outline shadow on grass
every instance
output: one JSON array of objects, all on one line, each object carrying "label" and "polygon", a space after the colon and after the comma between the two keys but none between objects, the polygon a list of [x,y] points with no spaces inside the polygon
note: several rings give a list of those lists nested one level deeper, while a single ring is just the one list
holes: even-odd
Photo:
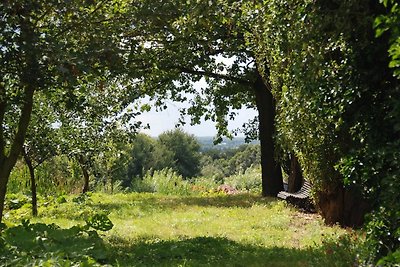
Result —
[{"label": "shadow on grass", "polygon": [[124,240],[113,240],[110,248],[114,251],[113,260],[119,266],[326,266],[353,266],[355,257],[347,247],[341,246],[334,243],[325,243],[320,247],[304,249],[273,247],[269,248],[243,244],[225,238],[217,237],[198,237],[189,239],[177,240],[142,239],[130,244],[126,244]]},{"label": "shadow on grass", "polygon": [[165,196],[159,195],[144,197],[138,197],[137,199],[133,199],[131,203],[123,202],[115,203],[94,203],[88,204],[96,208],[104,209],[110,211],[115,210],[119,210],[122,208],[130,206],[135,206],[145,211],[154,210],[176,209],[177,208],[187,206],[213,207],[222,208],[230,208],[234,207],[243,208],[249,208],[255,205],[262,205],[271,206],[279,200],[272,198],[266,198],[249,194],[238,194],[236,195],[227,195],[205,196]]}]

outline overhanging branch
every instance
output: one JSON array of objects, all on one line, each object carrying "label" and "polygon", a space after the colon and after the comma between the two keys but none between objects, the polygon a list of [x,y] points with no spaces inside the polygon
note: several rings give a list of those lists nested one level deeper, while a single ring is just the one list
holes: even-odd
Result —
[{"label": "overhanging branch", "polygon": [[202,76],[205,76],[213,78],[222,80],[226,80],[238,83],[244,85],[252,85],[251,81],[244,79],[224,74],[217,73],[199,70],[196,70],[185,67],[181,67],[178,66],[174,67],[174,68],[184,73]]}]

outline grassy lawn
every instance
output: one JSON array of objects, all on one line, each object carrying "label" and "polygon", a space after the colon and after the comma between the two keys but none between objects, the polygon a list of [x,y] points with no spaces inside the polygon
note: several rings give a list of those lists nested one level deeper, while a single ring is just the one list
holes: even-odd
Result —
[{"label": "grassy lawn", "polygon": [[[94,193],[87,198],[81,199],[66,197],[66,203],[42,205],[39,210],[40,218],[30,219],[32,223],[54,223],[65,229],[78,224],[84,224],[83,219],[91,214],[105,212],[114,224],[112,230],[99,233],[104,249],[97,262],[114,266],[324,266],[352,266],[355,259],[355,250],[353,244],[354,233],[335,226],[325,226],[318,215],[302,213],[288,206],[282,201],[247,194],[237,195],[213,195],[184,197],[141,193],[113,194]],[[29,210],[26,204],[21,209],[8,211],[8,226],[16,222],[10,218],[29,218]],[[84,235],[81,240],[77,238],[74,242],[84,242]]]}]

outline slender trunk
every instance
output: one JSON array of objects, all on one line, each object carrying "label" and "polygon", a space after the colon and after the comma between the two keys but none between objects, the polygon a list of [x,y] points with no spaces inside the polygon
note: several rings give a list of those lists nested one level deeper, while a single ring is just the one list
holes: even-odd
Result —
[{"label": "slender trunk", "polygon": [[25,162],[29,170],[30,176],[31,187],[32,203],[32,214],[33,216],[37,216],[38,215],[37,200],[37,189],[35,177],[35,168],[34,168],[31,160],[25,150],[24,148],[23,150],[23,154]]},{"label": "slender trunk", "polygon": [[2,220],[2,215],[3,217],[5,199],[7,186],[8,180],[10,173],[11,172],[7,170],[4,165],[6,164],[1,164],[0,168],[0,223]]},{"label": "slender trunk", "polygon": [[255,96],[259,119],[259,136],[261,148],[262,185],[262,192],[263,196],[276,196],[278,192],[283,190],[283,185],[282,174],[280,166],[275,160],[274,155],[274,142],[273,138],[274,132],[275,106],[272,94],[263,80],[260,74],[258,74],[258,78],[254,85]]},{"label": "slender trunk", "polygon": [[300,165],[297,158],[293,153],[291,156],[291,160],[290,171],[288,179],[288,192],[293,193],[299,190],[301,187],[303,183],[303,177]]},{"label": "slender trunk", "polygon": [[21,76],[21,89],[23,89],[23,102],[20,115],[18,119],[18,123],[15,134],[12,140],[10,140],[10,147],[6,147],[5,137],[3,132],[4,126],[4,120],[6,112],[6,89],[2,83],[0,80],[0,166],[0,223],[3,217],[5,197],[7,189],[7,185],[11,171],[17,162],[18,157],[21,153],[31,116],[33,105],[33,97],[35,89],[38,85],[39,66],[37,58],[38,55],[34,45],[37,39],[37,35],[33,29],[34,25],[29,21],[25,19],[29,16],[21,16],[16,19],[20,20],[21,49],[26,54],[22,63],[26,63]]},{"label": "slender trunk", "polygon": [[[29,124],[32,111],[33,103],[33,98],[34,90],[30,85],[25,88],[24,102],[18,124],[16,133],[12,142],[8,155],[6,155],[5,146],[1,146],[0,169],[0,223],[2,220],[4,209],[4,205],[7,187],[8,182],[11,171],[16,163],[19,155],[21,153],[27,130]],[[1,121],[0,127],[4,127],[3,126],[4,121]]]},{"label": "slender trunk", "polygon": [[112,175],[108,176],[110,177],[110,183],[111,189],[111,193],[113,193],[114,189],[114,183]]},{"label": "slender trunk", "polygon": [[81,154],[78,158],[79,163],[84,177],[84,184],[82,188],[82,193],[85,193],[89,191],[89,175],[88,171],[86,167],[86,163],[84,158]]}]

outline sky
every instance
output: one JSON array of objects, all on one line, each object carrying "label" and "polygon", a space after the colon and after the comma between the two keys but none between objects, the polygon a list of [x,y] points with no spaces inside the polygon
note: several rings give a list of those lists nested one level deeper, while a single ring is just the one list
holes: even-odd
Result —
[{"label": "sky", "polygon": [[[142,132],[152,136],[156,137],[163,132],[169,130],[173,130],[180,117],[179,110],[177,110],[181,107],[186,107],[189,105],[186,103],[180,103],[169,101],[171,102],[167,102],[167,109],[159,112],[156,112],[154,108],[149,112],[145,112],[136,118],[137,121],[141,121],[144,125],[148,123],[150,125],[150,129],[146,129],[141,131]],[[190,124],[190,118],[188,115],[186,118],[186,124],[181,128],[186,132],[193,135],[202,137],[203,136],[215,136],[217,132],[215,128],[215,124],[211,121],[206,121],[202,120],[201,124],[192,126]],[[241,127],[245,123],[254,118],[258,114],[254,109],[250,109],[242,108],[238,113],[234,120],[229,121],[228,129],[232,130]],[[243,136],[241,133],[237,136]]]},{"label": "sky", "polygon": [[[169,101],[167,103],[167,109],[157,113],[154,108],[150,112],[146,112],[136,118],[137,121],[141,121],[145,126],[148,122],[150,129],[142,130],[142,132],[155,137],[167,130],[173,130],[180,117],[179,108],[185,108],[189,107],[189,103],[182,103]],[[187,124],[181,127],[185,132],[201,137],[206,136],[215,136],[217,132],[215,128],[215,124],[211,121],[206,121],[202,120],[201,124],[192,126],[190,124],[190,117],[187,115],[186,120]],[[257,112],[253,109],[243,108],[237,112],[237,115],[234,120],[229,121],[228,128],[230,131],[241,127],[245,123],[257,116]],[[216,63],[222,63],[228,66],[232,65],[236,58],[236,57],[227,58],[220,56],[215,56]],[[204,78],[194,83],[194,88],[200,89],[208,86]],[[219,73],[225,74],[226,70],[224,69]],[[243,137],[243,134],[240,133],[237,135]],[[184,96],[190,98],[189,94]],[[150,100],[146,99],[145,102]],[[247,63],[243,65],[247,65]]]}]

